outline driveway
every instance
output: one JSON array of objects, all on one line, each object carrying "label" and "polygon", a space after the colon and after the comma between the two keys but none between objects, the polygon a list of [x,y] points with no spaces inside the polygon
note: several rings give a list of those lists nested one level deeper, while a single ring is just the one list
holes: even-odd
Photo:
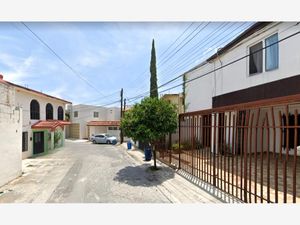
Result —
[{"label": "driveway", "polygon": [[[157,178],[154,172],[150,170],[148,165],[139,164],[132,158],[121,148],[116,146],[99,144],[92,144],[89,142],[79,142],[66,140],[65,146],[47,155],[35,158],[23,160],[23,173],[21,177],[0,188],[0,203],[45,203],[131,203],[167,203],[171,201],[162,193],[158,187],[163,181]],[[165,180],[170,179],[174,177],[174,173],[169,173]]]}]

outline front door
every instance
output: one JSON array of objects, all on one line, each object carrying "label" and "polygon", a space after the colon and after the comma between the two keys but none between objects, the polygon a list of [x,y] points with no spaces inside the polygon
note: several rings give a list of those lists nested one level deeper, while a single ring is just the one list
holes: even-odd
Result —
[{"label": "front door", "polygon": [[45,152],[44,151],[44,132],[34,132],[33,135],[33,154],[37,154]]}]

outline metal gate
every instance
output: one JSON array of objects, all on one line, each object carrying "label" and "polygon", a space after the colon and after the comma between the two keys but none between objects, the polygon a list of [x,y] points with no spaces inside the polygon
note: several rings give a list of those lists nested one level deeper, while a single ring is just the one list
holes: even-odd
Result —
[{"label": "metal gate", "polygon": [[253,203],[275,202],[292,203],[300,202],[300,131],[299,120],[300,102],[288,103],[280,102],[276,104],[259,104],[258,103],[227,107],[182,114],[179,117],[178,141],[171,144],[164,142],[159,143],[157,147],[159,153],[158,158],[162,161],[185,171],[246,202]]}]

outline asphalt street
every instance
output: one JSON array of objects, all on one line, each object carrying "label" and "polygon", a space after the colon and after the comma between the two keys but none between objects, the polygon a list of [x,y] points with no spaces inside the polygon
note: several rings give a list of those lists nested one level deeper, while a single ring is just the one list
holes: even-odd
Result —
[{"label": "asphalt street", "polygon": [[[22,203],[28,203],[32,202],[37,203],[140,203],[168,203],[170,201],[158,187],[163,181],[157,178],[155,172],[149,169],[149,165],[139,164],[133,159],[121,148],[116,146],[103,144],[93,144],[89,142],[79,142],[67,140],[64,147],[59,149],[54,152],[47,155],[35,158],[23,160],[23,175],[12,182],[0,188],[0,202],[5,203],[9,202]],[[169,173],[169,177],[163,179],[172,179],[175,173]]]}]

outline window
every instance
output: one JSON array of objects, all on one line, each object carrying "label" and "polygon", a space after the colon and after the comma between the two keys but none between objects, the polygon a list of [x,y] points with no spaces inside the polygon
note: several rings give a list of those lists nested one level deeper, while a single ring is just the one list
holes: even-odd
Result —
[{"label": "window", "polygon": [[22,132],[22,152],[28,151],[28,132]]},{"label": "window", "polygon": [[262,50],[263,46],[262,42],[260,42],[254,45],[249,48],[250,52],[249,61],[249,73],[250,75],[258,73],[261,73],[262,71],[263,56],[263,52]]},{"label": "window", "polygon": [[279,57],[278,40],[278,35],[277,33],[265,39],[265,70],[268,71],[273,70],[278,68]]},{"label": "window", "polygon": [[59,105],[57,112],[58,113],[57,116],[58,120],[64,120],[64,111],[62,107],[60,106]]},{"label": "window", "polygon": [[46,106],[46,120],[53,120],[53,107],[49,102]]},{"label": "window", "polygon": [[37,100],[32,100],[30,104],[30,118],[33,119],[39,120],[40,118],[40,109],[39,104]]},{"label": "window", "polygon": [[78,111],[74,111],[74,117],[78,117]]},{"label": "window", "polygon": [[98,118],[99,116],[99,112],[94,112],[94,118]]}]

